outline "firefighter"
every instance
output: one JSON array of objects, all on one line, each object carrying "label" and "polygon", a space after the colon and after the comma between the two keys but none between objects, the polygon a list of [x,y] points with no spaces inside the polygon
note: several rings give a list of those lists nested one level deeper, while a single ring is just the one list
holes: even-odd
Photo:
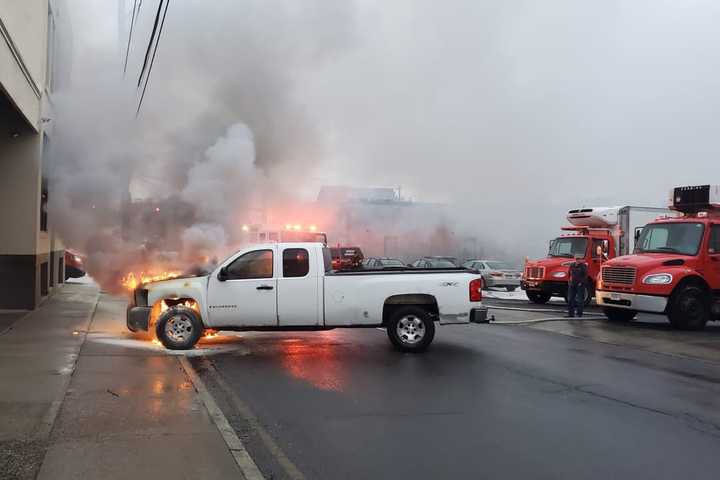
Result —
[{"label": "firefighter", "polygon": [[587,265],[584,261],[584,256],[576,253],[574,262],[570,265],[569,270],[568,301],[568,317],[574,317],[576,312],[578,317],[582,317],[585,297],[586,281],[588,274],[588,269]]}]

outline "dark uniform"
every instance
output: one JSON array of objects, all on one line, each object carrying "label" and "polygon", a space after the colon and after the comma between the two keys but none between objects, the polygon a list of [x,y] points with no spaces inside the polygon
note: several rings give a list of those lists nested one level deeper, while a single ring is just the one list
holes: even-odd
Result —
[{"label": "dark uniform", "polygon": [[568,314],[571,318],[575,316],[575,311],[577,311],[578,317],[582,317],[584,305],[586,284],[588,273],[588,265],[581,260],[576,260],[569,268],[568,308]]}]

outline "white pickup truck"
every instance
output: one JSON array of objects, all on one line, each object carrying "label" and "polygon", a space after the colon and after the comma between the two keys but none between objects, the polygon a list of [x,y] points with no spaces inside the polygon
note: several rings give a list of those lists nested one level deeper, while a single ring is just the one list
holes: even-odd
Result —
[{"label": "white pickup truck", "polygon": [[200,338],[204,329],[227,330],[325,330],[343,327],[385,327],[391,342],[400,350],[415,352],[424,350],[433,341],[436,320],[441,324],[485,323],[488,310],[482,306],[482,280],[478,272],[461,268],[437,270],[407,269],[372,271],[332,271],[330,250],[321,243],[273,243],[244,249],[227,258],[210,275],[178,278],[146,284],[136,288],[127,311],[127,326],[132,331],[149,331],[154,327],[157,337],[168,349],[190,349]]}]

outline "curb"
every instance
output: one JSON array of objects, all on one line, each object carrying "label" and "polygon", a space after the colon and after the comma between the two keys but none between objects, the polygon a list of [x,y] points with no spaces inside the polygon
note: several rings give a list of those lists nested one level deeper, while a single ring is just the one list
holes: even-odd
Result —
[{"label": "curb", "polygon": [[182,368],[191,381],[195,389],[207,410],[212,420],[219,431],[231,454],[246,480],[265,480],[264,477],[223,413],[213,398],[208,391],[204,383],[185,356],[180,356],[178,359]]}]

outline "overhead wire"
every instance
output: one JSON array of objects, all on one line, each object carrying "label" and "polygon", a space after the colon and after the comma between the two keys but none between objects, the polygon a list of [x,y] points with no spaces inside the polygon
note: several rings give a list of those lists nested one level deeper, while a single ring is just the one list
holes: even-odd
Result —
[{"label": "overhead wire", "polygon": [[156,14],[153,27],[144,58],[143,65],[140,74],[138,78],[137,88],[140,88],[141,83],[146,71],[150,57],[150,53],[154,44],[157,31],[161,15],[164,0],[160,0]]},{"label": "overhead wire", "polygon": [[126,73],[130,49],[132,38],[134,25],[136,17],[138,13],[138,0],[134,0],[132,13],[131,22],[126,50],[126,54],[125,59],[123,71],[123,77]]},{"label": "overhead wire", "polygon": [[[139,114],[145,95],[156,56],[165,22],[170,0],[165,0],[165,6],[160,24],[159,30],[157,30],[157,37],[155,41],[152,57],[145,77],[145,81],[139,103],[136,112],[136,118]],[[151,46],[153,37],[155,37],[155,32],[160,11],[164,1],[161,0],[158,10],[158,15],[156,15],[155,25],[153,29],[153,33],[151,36],[151,42],[148,46],[148,50],[146,53],[146,62],[147,60],[147,55]],[[141,76],[139,80],[142,79],[142,71]]]}]

